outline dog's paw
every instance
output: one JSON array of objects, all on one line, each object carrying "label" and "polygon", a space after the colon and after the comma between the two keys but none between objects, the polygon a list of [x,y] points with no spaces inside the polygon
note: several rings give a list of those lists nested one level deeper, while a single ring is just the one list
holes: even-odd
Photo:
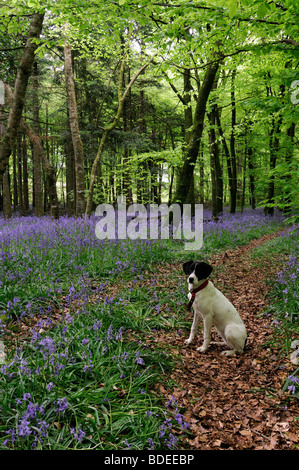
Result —
[{"label": "dog's paw", "polygon": [[203,346],[202,346],[198,348],[197,347],[197,351],[201,353],[205,353],[207,350],[207,348]]},{"label": "dog's paw", "polygon": [[189,345],[193,342],[193,341],[194,340],[189,338],[185,340],[184,343],[184,344]]},{"label": "dog's paw", "polygon": [[222,355],[227,357],[232,356],[236,354],[236,351],[234,350],[224,350],[226,351],[222,351],[221,354]]}]

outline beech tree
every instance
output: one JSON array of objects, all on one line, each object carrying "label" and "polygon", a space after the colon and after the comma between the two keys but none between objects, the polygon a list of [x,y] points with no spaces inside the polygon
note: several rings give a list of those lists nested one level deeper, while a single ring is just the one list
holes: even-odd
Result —
[{"label": "beech tree", "polygon": [[[80,133],[75,89],[75,85],[73,76],[72,59],[71,49],[66,37],[64,47],[64,67],[66,83],[67,97],[69,116],[69,121],[74,153],[75,167],[75,186],[76,190],[75,207],[76,207],[75,212],[78,217],[83,214],[85,210],[85,187],[84,164],[84,154],[83,145]],[[67,36],[68,27],[67,25],[64,30]]]}]

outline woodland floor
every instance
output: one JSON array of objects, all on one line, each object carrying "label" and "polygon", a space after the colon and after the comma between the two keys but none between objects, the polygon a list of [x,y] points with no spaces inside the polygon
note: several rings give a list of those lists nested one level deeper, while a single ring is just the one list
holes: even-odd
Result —
[{"label": "woodland floor", "polygon": [[[260,267],[248,255],[252,249],[279,234],[265,236],[239,248],[215,256],[209,261],[215,266],[212,281],[234,304],[245,322],[248,334],[247,348],[243,355],[226,357],[219,354],[226,346],[211,345],[205,354],[200,354],[196,349],[202,341],[202,329],[197,340],[190,346],[184,346],[184,338],[180,338],[172,332],[162,332],[156,334],[154,342],[168,342],[172,351],[178,358],[178,366],[171,375],[178,386],[171,390],[162,385],[158,386],[158,391],[168,398],[172,396],[177,398],[178,404],[185,411],[184,417],[190,423],[191,437],[184,438],[182,433],[182,448],[192,450],[214,450],[218,449],[239,450],[289,450],[297,448],[299,444],[298,425],[299,408],[297,400],[289,400],[289,393],[281,393],[282,385],[287,377],[297,369],[279,347],[269,346],[273,338],[273,329],[270,319],[258,314],[266,304],[267,285],[266,280],[273,276],[281,267],[275,259],[265,260]],[[168,276],[164,269],[161,275],[167,289],[177,288],[175,284],[170,286],[166,278],[174,281],[175,277],[169,276],[170,272],[182,272],[181,266],[169,266]],[[190,319],[190,328],[193,314],[186,313]],[[212,342],[220,338],[212,337]]]},{"label": "woodland floor", "polygon": [[[160,330],[141,339],[150,348],[164,347],[177,363],[172,369],[171,376],[165,377],[165,381],[158,383],[155,392],[167,401],[172,397],[177,399],[178,408],[183,410],[185,420],[190,423],[189,432],[181,431],[181,450],[289,450],[298,449],[299,443],[298,427],[299,405],[295,399],[290,399],[289,392],[281,393],[283,382],[297,368],[290,361],[282,348],[273,344],[273,332],[272,319],[259,314],[267,303],[268,279],[275,276],[282,266],[275,258],[259,260],[253,259],[248,255],[253,249],[279,234],[279,233],[255,239],[247,245],[215,255],[209,260],[214,269],[211,279],[218,288],[229,298],[238,310],[246,325],[248,336],[246,349],[243,355],[227,357],[220,354],[224,347],[212,344],[204,355],[195,350],[202,342],[202,329],[191,347],[184,344],[185,335],[178,335],[177,329]],[[181,264],[166,264],[156,268],[155,277],[159,288],[175,292],[178,287],[178,280],[183,274],[182,268]],[[116,286],[109,286],[107,290],[114,296],[118,294]],[[144,285],[149,285],[152,279],[149,272],[144,277]],[[193,314],[186,311],[186,318],[191,326]],[[22,332],[21,336],[28,336],[28,324]],[[211,340],[220,341],[214,332]],[[187,303],[187,283],[186,285],[186,305]]]}]

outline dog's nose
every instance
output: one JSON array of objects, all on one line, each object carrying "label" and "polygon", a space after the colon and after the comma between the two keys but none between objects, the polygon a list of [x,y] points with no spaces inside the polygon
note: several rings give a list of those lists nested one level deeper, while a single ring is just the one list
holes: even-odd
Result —
[{"label": "dog's nose", "polygon": [[193,277],[189,277],[189,283],[193,283],[194,282],[194,278]]}]

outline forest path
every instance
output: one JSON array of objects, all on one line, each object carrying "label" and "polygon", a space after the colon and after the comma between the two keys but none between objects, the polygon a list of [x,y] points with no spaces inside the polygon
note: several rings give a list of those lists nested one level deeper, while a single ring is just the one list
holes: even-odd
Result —
[{"label": "forest path", "polygon": [[[280,348],[269,347],[274,335],[271,320],[264,315],[258,315],[266,304],[267,285],[265,281],[274,275],[282,267],[275,258],[259,260],[253,259],[248,255],[256,247],[279,235],[277,232],[252,241],[247,245],[213,256],[209,261],[214,267],[212,281],[232,302],[238,310],[246,325],[248,336],[247,347],[243,355],[226,357],[219,354],[224,347],[212,344],[204,355],[196,351],[202,340],[202,329],[192,346],[184,346],[184,337],[179,337],[173,330],[169,332],[161,331],[156,333],[152,340],[148,341],[150,347],[154,347],[153,343],[167,343],[178,360],[178,365],[172,372],[171,377],[165,377],[165,384],[172,378],[178,386],[171,390],[166,385],[157,385],[157,391],[168,399],[173,396],[184,411],[184,417],[189,424],[192,437],[184,438],[185,431],[182,431],[182,448],[187,449],[209,450],[213,449],[250,450],[281,450],[298,448],[299,441],[295,419],[299,414],[298,402],[288,399],[288,392],[282,395],[281,388],[285,380],[296,368],[282,352]],[[166,267],[161,274],[161,283],[165,282],[165,288],[175,289],[179,271],[183,274],[181,265],[173,266],[169,265],[168,277]],[[186,311],[186,315],[191,325],[193,314]],[[167,276],[173,285],[167,285]],[[186,304],[187,302],[187,282],[186,284]],[[220,339],[212,336],[212,340]]]}]

